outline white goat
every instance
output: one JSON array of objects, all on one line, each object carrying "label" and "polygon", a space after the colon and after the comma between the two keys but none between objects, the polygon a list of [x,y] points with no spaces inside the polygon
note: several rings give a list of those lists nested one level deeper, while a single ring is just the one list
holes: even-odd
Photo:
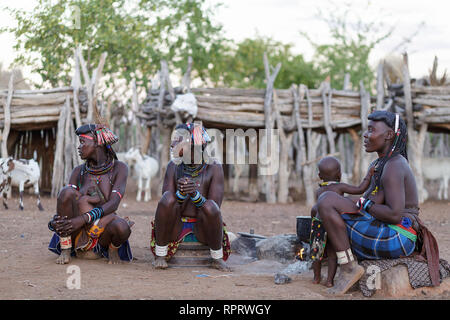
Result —
[{"label": "white goat", "polygon": [[423,175],[425,179],[434,180],[441,179],[438,194],[438,199],[448,199],[448,183],[450,176],[450,160],[449,156],[444,158],[422,158],[422,165]]},{"label": "white goat", "polygon": [[37,197],[37,205],[40,211],[44,210],[41,203],[40,199],[39,188],[40,170],[38,162],[33,159],[23,159],[15,160],[10,157],[5,159],[0,159],[1,164],[2,163],[1,167],[4,168],[5,163],[8,168],[9,166],[9,171],[7,174],[10,178],[9,183],[5,184],[3,191],[3,203],[6,209],[8,208],[6,201],[6,195],[12,185],[19,188],[20,200],[19,206],[20,210],[24,210],[23,199],[23,194],[24,188],[32,186],[34,187],[34,192]]},{"label": "white goat", "polygon": [[138,188],[136,200],[141,201],[143,182],[145,179],[145,185],[144,189],[145,193],[144,200],[146,202],[151,200],[151,179],[158,173],[159,167],[157,160],[147,155],[142,155],[139,149],[135,148],[131,148],[125,155],[125,160],[129,163],[134,164],[134,169],[138,176]]}]

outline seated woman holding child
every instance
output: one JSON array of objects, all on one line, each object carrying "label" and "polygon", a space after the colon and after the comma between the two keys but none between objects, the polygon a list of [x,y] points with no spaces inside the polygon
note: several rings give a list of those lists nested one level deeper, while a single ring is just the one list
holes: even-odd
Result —
[{"label": "seated woman holding child", "polygon": [[322,193],[318,200],[317,207],[318,214],[327,233],[327,246],[331,245],[336,254],[341,271],[335,282],[333,287],[329,289],[331,293],[343,294],[363,276],[364,268],[358,264],[353,254],[359,259],[376,259],[397,258],[411,255],[415,251],[418,227],[417,217],[418,213],[418,195],[415,179],[407,158],[407,130],[405,122],[398,115],[385,111],[376,111],[369,115],[368,129],[363,135],[366,152],[376,152],[378,157],[373,164],[375,170],[368,189],[356,204],[338,193],[329,191]]}]

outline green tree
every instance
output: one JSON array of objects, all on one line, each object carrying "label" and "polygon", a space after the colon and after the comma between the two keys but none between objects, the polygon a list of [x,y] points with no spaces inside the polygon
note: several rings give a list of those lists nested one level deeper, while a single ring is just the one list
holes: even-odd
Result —
[{"label": "green tree", "polygon": [[4,28],[0,30],[12,32],[17,40],[15,47],[18,53],[15,63],[19,65],[30,65],[42,78],[43,85],[48,84],[53,86],[70,84],[73,68],[73,49],[80,45],[90,70],[96,66],[103,52],[108,52],[108,57],[103,70],[108,84],[117,79],[125,79],[128,83],[135,77],[139,85],[147,86],[149,79],[160,67],[160,59],[166,59],[170,67],[175,69],[186,65],[188,54],[194,57],[194,71],[201,77],[206,77],[208,56],[219,56],[218,52],[221,48],[221,25],[215,26],[211,20],[213,8],[206,8],[206,0],[46,0],[39,0],[38,4],[32,11],[28,12],[22,10],[8,9],[17,22],[17,26]]},{"label": "green tree", "polygon": [[[314,62],[320,70],[324,77],[330,75],[332,87],[338,88],[342,87],[346,73],[350,74],[351,86],[358,91],[361,80],[366,88],[372,88],[374,83],[375,75],[374,70],[370,67],[369,60],[370,55],[373,50],[378,44],[392,35],[394,28],[385,26],[381,21],[375,20],[367,20],[358,15],[351,15],[353,9],[351,4],[334,4],[330,2],[326,13],[319,11],[317,17],[328,25],[329,31],[332,39],[332,43],[321,44],[315,41],[305,32],[300,32],[311,44],[315,50]],[[366,10],[371,10],[369,1],[366,6]]]},{"label": "green tree", "polygon": [[266,51],[271,64],[275,65],[280,62],[282,66],[275,82],[276,88],[288,88],[294,83],[304,83],[311,87],[317,85],[320,81],[320,73],[311,62],[306,62],[301,54],[295,55],[292,51],[292,44],[285,44],[266,37],[257,36],[253,39],[245,39],[229,49],[217,66],[214,67],[211,73],[212,80],[214,83],[232,87],[247,88],[266,88],[263,55]]}]

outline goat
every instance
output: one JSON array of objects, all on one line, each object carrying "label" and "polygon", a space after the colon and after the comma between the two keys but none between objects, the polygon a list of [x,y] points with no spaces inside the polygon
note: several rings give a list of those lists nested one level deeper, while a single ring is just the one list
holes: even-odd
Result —
[{"label": "goat", "polygon": [[443,198],[448,200],[448,181],[450,177],[450,157],[446,157],[442,158],[422,158],[422,170],[424,178],[431,180],[441,179],[438,194],[438,199],[440,200]]},{"label": "goat", "polygon": [[[9,171],[7,173],[9,179],[6,179],[10,182],[5,183],[3,190],[3,203],[5,208],[8,209],[7,202],[6,204],[7,192],[9,191],[10,187],[14,186],[19,188],[20,199],[19,206],[20,210],[24,210],[23,197],[23,192],[25,187],[34,186],[34,192],[37,197],[37,205],[40,211],[44,210],[41,203],[39,191],[39,187],[40,171],[39,164],[33,159],[23,159],[15,160],[10,157],[5,159],[0,159],[2,170],[7,166]],[[2,173],[5,175],[5,172]]]},{"label": "goat", "polygon": [[156,159],[147,155],[142,155],[139,149],[135,148],[131,148],[125,155],[125,160],[130,164],[134,165],[134,170],[138,176],[138,188],[136,200],[139,202],[141,201],[143,182],[145,179],[145,183],[144,192],[145,190],[144,201],[146,202],[151,200],[151,179],[157,174],[159,169],[159,165]]}]

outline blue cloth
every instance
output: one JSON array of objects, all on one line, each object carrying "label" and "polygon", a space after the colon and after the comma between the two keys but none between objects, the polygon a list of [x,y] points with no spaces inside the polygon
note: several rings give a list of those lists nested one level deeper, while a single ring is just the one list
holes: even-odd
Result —
[{"label": "blue cloth", "polygon": [[[118,252],[120,259],[124,261],[132,261],[133,258],[130,245],[128,240],[119,247]],[[60,239],[59,235],[53,232],[53,236],[50,241],[48,248],[51,251],[59,255],[61,254]],[[94,253],[99,254],[106,258],[109,258],[108,252],[108,248],[102,247],[98,241],[96,245],[93,249]],[[76,256],[74,248],[72,248],[71,256]]]},{"label": "blue cloth", "polygon": [[364,210],[361,210],[359,214],[343,214],[341,215],[346,225],[351,247],[353,251],[359,259],[380,259],[406,257],[413,253],[415,246],[415,242],[402,234],[389,227],[387,223],[382,222],[376,219]]},{"label": "blue cloth", "polygon": [[187,232],[189,232],[185,235],[184,235],[183,240],[185,242],[198,242],[198,240],[195,235],[194,232],[194,230],[195,222],[183,222],[182,233],[181,232],[182,236],[184,234]]}]

